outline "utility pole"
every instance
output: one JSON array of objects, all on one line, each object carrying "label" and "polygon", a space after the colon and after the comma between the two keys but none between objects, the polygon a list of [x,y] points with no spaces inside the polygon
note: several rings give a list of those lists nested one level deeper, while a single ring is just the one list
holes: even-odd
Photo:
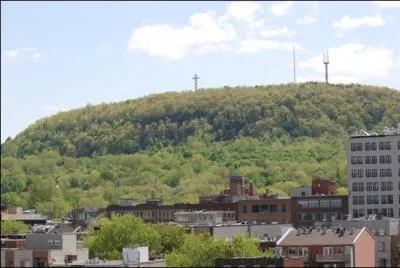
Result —
[{"label": "utility pole", "polygon": [[192,79],[196,82],[194,82],[194,88],[196,92],[197,90],[197,83],[199,82],[197,82],[200,77],[199,77],[196,73]]},{"label": "utility pole", "polygon": [[293,64],[294,80],[294,84],[296,84],[296,68],[295,53],[295,46],[293,46]]},{"label": "utility pole", "polygon": [[328,51],[327,49],[326,54],[323,55],[323,62],[325,66],[325,76],[326,84],[328,84],[328,70],[329,58]]}]

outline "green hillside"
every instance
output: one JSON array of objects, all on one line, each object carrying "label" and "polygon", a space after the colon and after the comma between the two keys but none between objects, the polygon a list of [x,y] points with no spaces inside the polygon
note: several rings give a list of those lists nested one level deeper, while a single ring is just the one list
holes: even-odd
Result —
[{"label": "green hillside", "polygon": [[328,85],[317,83],[286,85],[211,89],[194,92],[166,93],[114,104],[97,105],[62,113],[37,121],[13,139],[8,139],[1,147],[1,181],[2,201],[18,203],[51,213],[55,216],[72,207],[86,204],[105,205],[116,201],[116,185],[120,184],[120,196],[142,200],[156,195],[168,202],[196,202],[198,195],[217,193],[226,186],[228,175],[239,174],[254,182],[261,192],[267,187],[271,190],[289,193],[291,187],[310,182],[313,177],[326,176],[334,178],[340,186],[345,186],[346,174],[345,142],[349,132],[360,129],[380,131],[385,126],[395,126],[400,120],[400,92],[392,89],[360,85]]}]

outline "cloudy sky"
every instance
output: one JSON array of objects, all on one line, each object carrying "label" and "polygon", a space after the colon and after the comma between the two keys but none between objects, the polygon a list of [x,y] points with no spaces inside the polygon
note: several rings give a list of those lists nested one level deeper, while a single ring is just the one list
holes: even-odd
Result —
[{"label": "cloudy sky", "polygon": [[328,48],[330,61],[329,70],[330,82],[341,83],[354,82],[385,86],[400,89],[400,2],[370,2],[35,2],[1,2],[1,141],[14,136],[36,120],[61,111],[98,103],[118,101],[168,91],[188,90],[193,88],[192,76],[196,73],[200,76],[199,88],[244,85],[277,84],[293,82],[292,58],[293,47],[296,47],[297,81],[324,81],[324,67],[321,54]]}]

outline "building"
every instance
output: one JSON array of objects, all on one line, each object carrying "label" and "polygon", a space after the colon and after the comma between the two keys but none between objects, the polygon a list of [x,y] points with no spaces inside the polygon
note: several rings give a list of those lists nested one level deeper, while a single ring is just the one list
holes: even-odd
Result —
[{"label": "building", "polygon": [[208,226],[212,226],[218,224],[222,224],[223,220],[223,211],[183,211],[181,212],[176,212],[175,215],[175,223],[185,225]]},{"label": "building", "polygon": [[40,214],[35,213],[34,210],[23,210],[23,208],[19,206],[5,206],[5,204],[2,208],[1,215],[1,221],[12,220],[22,221],[24,223],[28,225],[41,224],[46,224],[48,218]]},{"label": "building", "polygon": [[69,220],[74,224],[78,226],[81,226],[85,228],[87,227],[89,222],[93,219],[97,217],[100,213],[104,213],[106,209],[105,208],[97,207],[93,207],[85,206],[87,207],[83,207],[75,209],[70,213],[70,217]]},{"label": "building", "polygon": [[245,186],[245,180],[243,176],[231,176],[229,182],[229,189],[225,190],[218,195],[202,196],[199,197],[199,203],[209,202],[228,203],[234,203],[240,200],[246,200],[251,199],[249,200],[259,199],[253,186],[251,182],[249,187]]},{"label": "building", "polygon": [[291,204],[291,217],[293,225],[297,227],[300,226],[313,226],[314,221],[327,221],[327,222],[339,219],[343,219],[347,218],[348,214],[348,195],[312,195],[310,196],[292,196],[290,200]]},{"label": "building", "polygon": [[277,222],[278,223],[291,223],[291,212],[290,199],[286,198],[287,199],[270,198],[272,199],[246,200],[241,200],[237,202],[238,208],[238,221],[242,222],[267,223]]},{"label": "building", "polygon": [[216,259],[215,267],[304,267],[304,260],[301,258],[287,258],[279,257],[275,258],[265,257],[236,257],[234,258],[230,258],[224,259],[220,258]]},{"label": "building", "polygon": [[300,196],[322,195],[336,195],[337,193],[337,189],[335,181],[332,180],[328,178],[321,178],[312,181],[312,185],[310,186],[304,186],[293,188],[291,192],[291,196],[299,197]]},{"label": "building", "polygon": [[352,135],[347,141],[348,171],[349,206],[352,217],[357,218],[372,214],[382,214],[385,216],[399,218],[400,213],[400,125],[398,130],[385,128],[383,134],[369,133],[363,130]]},{"label": "building", "polygon": [[196,204],[182,204],[184,203],[169,205],[163,205],[161,200],[150,200],[145,203],[132,206],[111,205],[107,207],[106,212],[107,216],[110,217],[113,215],[120,215],[129,214],[134,215],[141,218],[146,222],[152,223],[165,222],[171,222],[175,221],[175,212],[194,211],[198,211],[202,210],[209,211],[223,211],[223,222],[229,222],[237,220],[237,205],[233,203],[221,203],[211,202]]},{"label": "building", "polygon": [[306,267],[375,267],[376,262],[375,257],[375,240],[372,234],[365,227],[361,229],[331,228],[320,228],[314,229],[310,228],[298,229],[291,228],[281,237],[277,243],[277,250],[282,255],[286,257],[304,257],[304,262]]},{"label": "building", "polygon": [[65,265],[65,263],[84,262],[89,259],[89,250],[78,246],[76,233],[72,232],[63,232],[63,227],[58,225],[52,226],[47,225],[39,226],[38,225],[33,227],[33,233],[25,234],[24,248],[1,248],[1,267],[42,267],[56,265]]},{"label": "building", "polygon": [[[347,229],[351,228],[355,228],[360,229],[365,227],[373,234],[376,241],[376,249],[375,253],[376,263],[376,267],[395,267],[400,264],[398,252],[396,252],[396,247],[400,232],[400,219],[388,218],[378,219],[371,217],[368,219],[362,218],[343,221],[337,221],[331,222],[328,226],[332,226],[343,227]],[[324,226],[327,226],[327,222],[315,222],[315,227],[320,228]]]}]

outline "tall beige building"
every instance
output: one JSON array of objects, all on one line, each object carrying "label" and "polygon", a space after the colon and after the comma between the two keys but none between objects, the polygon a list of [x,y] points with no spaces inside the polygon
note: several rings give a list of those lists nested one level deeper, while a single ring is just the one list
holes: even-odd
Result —
[{"label": "tall beige building", "polygon": [[398,129],[392,128],[385,128],[383,134],[373,133],[368,133],[365,131],[361,131],[351,136],[347,142],[348,168],[349,210],[349,212],[352,218],[357,218],[372,214],[377,214],[381,213],[385,216],[400,218],[400,212],[400,123]]}]

